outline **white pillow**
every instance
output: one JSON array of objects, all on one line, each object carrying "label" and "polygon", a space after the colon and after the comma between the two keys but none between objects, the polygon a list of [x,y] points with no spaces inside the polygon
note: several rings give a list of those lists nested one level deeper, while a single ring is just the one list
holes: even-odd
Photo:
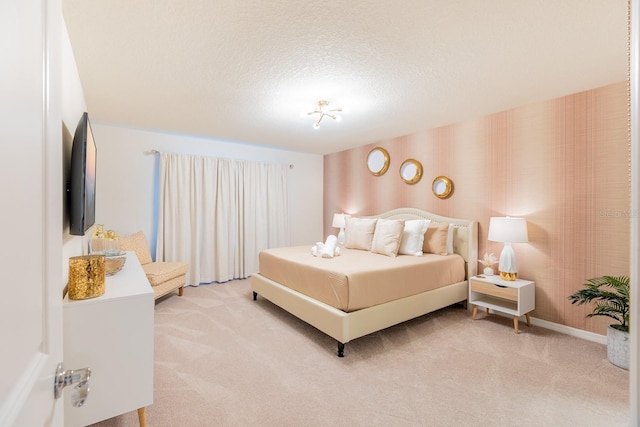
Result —
[{"label": "white pillow", "polygon": [[376,226],[377,218],[353,218],[345,217],[345,243],[343,247],[353,249],[370,250]]},{"label": "white pillow", "polygon": [[447,241],[446,245],[447,247],[447,251],[450,255],[454,253],[453,243],[454,231],[455,227],[451,224],[449,224],[447,237]]},{"label": "white pillow", "polygon": [[381,254],[392,257],[396,257],[402,236],[404,227],[404,221],[400,220],[384,219],[378,219],[375,228],[375,230],[371,246],[371,252]]},{"label": "white pillow", "polygon": [[405,225],[398,251],[398,254],[412,255],[417,256],[422,256],[423,254],[422,250],[424,242],[424,235],[430,223],[430,220],[422,219],[412,220],[405,221]]}]

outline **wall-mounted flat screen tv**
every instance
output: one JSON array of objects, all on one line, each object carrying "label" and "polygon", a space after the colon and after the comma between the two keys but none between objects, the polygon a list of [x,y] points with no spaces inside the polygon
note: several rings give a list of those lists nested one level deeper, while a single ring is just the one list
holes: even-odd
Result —
[{"label": "wall-mounted flat screen tv", "polygon": [[71,157],[69,190],[69,206],[70,234],[81,236],[95,223],[96,177],[97,152],[88,115],[85,111],[79,121],[74,134]]}]

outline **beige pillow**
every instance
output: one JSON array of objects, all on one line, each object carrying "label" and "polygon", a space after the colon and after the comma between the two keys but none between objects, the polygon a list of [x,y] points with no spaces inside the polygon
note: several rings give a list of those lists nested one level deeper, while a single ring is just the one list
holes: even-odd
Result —
[{"label": "beige pillow", "polygon": [[147,264],[153,261],[152,259],[148,243],[146,237],[142,231],[139,231],[131,235],[122,237],[119,238],[120,250],[123,251],[134,251],[138,258],[141,265]]},{"label": "beige pillow", "polygon": [[423,252],[432,253],[442,255],[448,255],[447,246],[447,242],[449,223],[434,223],[432,222],[427,229],[425,235],[423,247]]},{"label": "beige pillow", "polygon": [[377,218],[345,218],[345,248],[353,249],[370,250],[377,220]]},{"label": "beige pillow", "polygon": [[400,220],[382,219],[378,219],[376,225],[371,247],[371,252],[381,254],[392,257],[396,257],[397,255],[404,228],[404,221]]}]

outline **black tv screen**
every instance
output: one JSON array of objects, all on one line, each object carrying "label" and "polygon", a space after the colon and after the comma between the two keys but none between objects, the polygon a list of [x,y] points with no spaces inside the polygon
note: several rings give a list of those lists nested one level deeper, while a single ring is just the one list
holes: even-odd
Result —
[{"label": "black tv screen", "polygon": [[88,115],[85,111],[79,121],[74,135],[72,148],[70,169],[69,202],[70,235],[82,236],[95,222],[96,171],[97,157],[97,152]]}]

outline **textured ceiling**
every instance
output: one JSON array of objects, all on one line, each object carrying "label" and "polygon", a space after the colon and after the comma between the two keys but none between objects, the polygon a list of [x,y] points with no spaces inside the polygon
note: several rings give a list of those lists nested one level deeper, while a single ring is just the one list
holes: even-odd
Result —
[{"label": "textured ceiling", "polygon": [[[64,0],[64,13],[91,120],[117,125],[326,154],[519,106],[622,81],[627,75],[627,0],[358,0],[321,2],[296,0]],[[312,129],[314,118],[300,115],[300,111],[310,111],[320,98],[345,110],[340,124],[324,118],[319,130]]]}]

